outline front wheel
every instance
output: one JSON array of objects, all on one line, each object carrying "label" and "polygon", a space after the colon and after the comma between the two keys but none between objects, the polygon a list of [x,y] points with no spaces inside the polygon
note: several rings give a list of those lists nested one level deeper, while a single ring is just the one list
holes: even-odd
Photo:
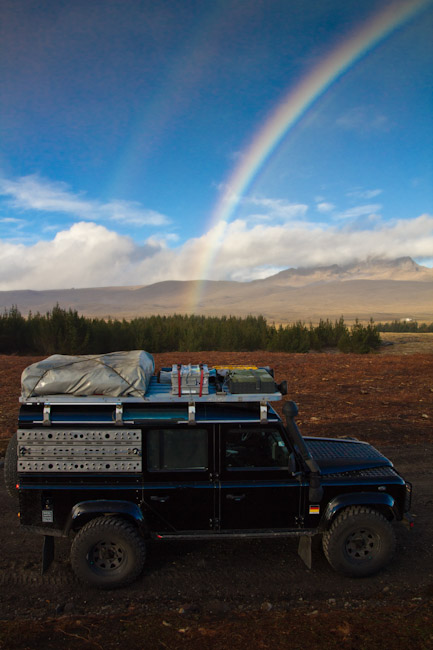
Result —
[{"label": "front wheel", "polygon": [[143,569],[145,558],[145,545],[144,541],[133,524],[118,517],[98,517],[87,523],[77,534],[72,544],[71,551],[71,561],[72,567],[78,578],[92,586],[104,589],[110,589],[125,586],[137,578]]},{"label": "front wheel", "polygon": [[388,520],[376,510],[361,506],[346,509],[338,515],[328,531],[324,533],[322,542],[325,555],[329,563],[336,571],[352,577],[362,577],[372,575],[384,567],[392,558],[395,548],[395,534],[392,526]]}]

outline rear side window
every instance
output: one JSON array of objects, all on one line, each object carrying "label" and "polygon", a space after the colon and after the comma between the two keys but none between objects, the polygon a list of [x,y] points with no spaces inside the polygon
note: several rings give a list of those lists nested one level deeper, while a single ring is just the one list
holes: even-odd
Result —
[{"label": "rear side window", "polygon": [[148,431],[147,438],[147,467],[148,471],[204,470],[208,469],[208,431],[205,429],[178,429],[160,429]]}]

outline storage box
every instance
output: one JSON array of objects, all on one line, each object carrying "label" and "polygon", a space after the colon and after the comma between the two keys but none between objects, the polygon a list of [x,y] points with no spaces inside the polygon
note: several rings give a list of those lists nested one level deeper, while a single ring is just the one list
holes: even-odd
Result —
[{"label": "storage box", "polygon": [[209,393],[209,374],[208,365],[200,364],[195,365],[191,364],[185,365],[179,365],[173,364],[171,374],[172,394],[183,395],[188,394],[201,396]]},{"label": "storage box", "polygon": [[277,387],[273,378],[264,368],[257,368],[259,369],[231,370],[228,374],[228,387],[231,393],[236,394],[243,393],[247,394],[258,393],[273,393],[277,391]]}]

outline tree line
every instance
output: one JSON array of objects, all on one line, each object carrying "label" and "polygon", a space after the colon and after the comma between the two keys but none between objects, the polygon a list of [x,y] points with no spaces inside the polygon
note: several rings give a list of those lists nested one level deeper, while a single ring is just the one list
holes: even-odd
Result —
[{"label": "tree line", "polygon": [[265,350],[287,352],[307,352],[311,350],[319,351],[328,347],[335,347],[344,352],[366,353],[380,346],[380,335],[372,320],[367,326],[357,322],[349,328],[342,317],[334,322],[322,320],[315,326],[299,322],[287,325],[268,324],[263,316],[236,317],[232,316],[210,317],[195,315],[181,315],[140,317],[126,320],[91,318],[80,315],[73,309],[65,310],[57,305],[44,315],[29,313],[26,319],[15,306],[0,315],[0,354],[24,354],[49,355],[56,353],[65,354],[95,354],[123,350],[143,349],[150,352],[219,350],[224,351],[244,351]]},{"label": "tree line", "polygon": [[376,326],[378,332],[405,332],[424,333],[433,332],[433,323],[428,324],[426,323],[419,323],[415,320],[403,321],[396,320],[386,323],[378,323]]}]

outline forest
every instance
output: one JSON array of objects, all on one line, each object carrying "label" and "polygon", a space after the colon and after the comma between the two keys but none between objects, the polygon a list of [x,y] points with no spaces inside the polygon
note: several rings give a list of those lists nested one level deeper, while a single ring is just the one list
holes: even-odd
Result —
[{"label": "forest", "polygon": [[305,352],[333,347],[343,352],[367,353],[379,347],[380,337],[377,326],[371,321],[367,326],[357,322],[350,327],[345,324],[343,317],[336,321],[322,320],[315,326],[299,322],[283,326],[268,323],[263,316],[248,316],[243,318],[230,316],[208,317],[197,315],[181,315],[140,317],[127,320],[91,318],[80,315],[76,310],[65,310],[57,305],[44,315],[30,313],[25,318],[15,306],[0,315],[0,354],[96,354],[120,350],[144,349],[150,352],[191,351],[242,351],[265,350],[287,352]]},{"label": "forest", "polygon": [[426,323],[419,323],[415,320],[393,320],[395,321],[384,323],[380,323],[376,324],[376,328],[378,332],[417,333],[426,333],[433,332],[433,323],[428,324]]}]

